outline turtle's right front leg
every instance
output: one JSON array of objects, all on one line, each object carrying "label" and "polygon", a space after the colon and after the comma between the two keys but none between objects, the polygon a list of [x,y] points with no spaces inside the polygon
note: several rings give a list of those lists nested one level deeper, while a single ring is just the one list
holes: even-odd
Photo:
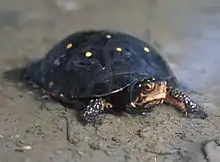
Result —
[{"label": "turtle's right front leg", "polygon": [[205,110],[201,107],[186,94],[180,91],[180,90],[176,88],[168,87],[167,90],[168,92],[165,101],[165,103],[167,103],[174,106],[187,116],[191,117],[196,118],[204,119],[208,117],[208,114],[204,111]]},{"label": "turtle's right front leg", "polygon": [[98,124],[98,125],[102,124],[101,118],[98,115],[106,110],[106,109],[111,108],[112,108],[112,105],[103,99],[101,98],[97,98],[99,99],[90,100],[89,104],[86,107],[82,115],[83,120],[87,123]]}]

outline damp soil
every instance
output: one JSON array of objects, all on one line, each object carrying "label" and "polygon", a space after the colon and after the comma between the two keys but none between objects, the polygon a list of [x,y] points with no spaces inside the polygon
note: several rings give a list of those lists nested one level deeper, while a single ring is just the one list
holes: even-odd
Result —
[{"label": "damp soil", "polygon": [[[213,159],[218,158],[219,150],[217,143],[203,146],[202,142],[207,140],[214,139],[220,136],[220,78],[218,74],[220,69],[220,57],[219,53],[220,33],[219,26],[220,2],[216,0],[205,1],[201,0],[187,0],[179,2],[172,0],[140,0],[136,1],[128,0],[115,1],[85,0],[40,0],[36,1],[32,0],[0,0],[0,70],[1,74],[0,91],[0,162],[36,162],[40,161],[51,162],[91,162],[96,161],[137,162],[206,162],[205,156],[209,156]],[[189,94],[197,101],[204,106],[210,116],[205,120],[184,118],[170,106],[160,106],[147,116],[131,116],[126,114],[119,116],[111,114],[103,114],[104,121],[103,125],[96,127],[88,125],[84,126],[79,123],[76,117],[77,112],[73,109],[66,108],[57,102],[48,100],[45,101],[36,97],[34,92],[24,87],[22,81],[13,82],[3,77],[3,73],[14,69],[18,69],[27,64],[28,60],[35,60],[42,57],[60,40],[69,34],[84,29],[110,29],[129,33],[151,43],[167,59],[174,72],[184,85],[199,93]],[[15,79],[19,77],[20,71],[16,70],[9,76]]]}]

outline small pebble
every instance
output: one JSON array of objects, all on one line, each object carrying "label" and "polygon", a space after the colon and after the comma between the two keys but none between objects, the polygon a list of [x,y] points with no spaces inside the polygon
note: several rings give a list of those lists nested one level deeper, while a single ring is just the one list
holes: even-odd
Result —
[{"label": "small pebble", "polygon": [[78,10],[82,8],[81,4],[75,1],[71,0],[56,0],[56,2],[57,6],[61,8],[66,11],[74,11]]},{"label": "small pebble", "polygon": [[22,98],[23,96],[23,94],[19,92],[17,94],[18,97]]},{"label": "small pebble", "polygon": [[84,137],[84,141],[89,141],[90,139],[90,137]]},{"label": "small pebble", "polygon": [[77,153],[81,156],[85,155],[83,154],[85,153],[81,151],[77,151]]},{"label": "small pebble", "polygon": [[25,146],[19,147],[18,147],[14,149],[16,152],[23,152],[28,151],[32,149],[32,147],[28,145]]},{"label": "small pebble", "polygon": [[20,135],[16,134],[15,137],[16,138],[20,138]]},{"label": "small pebble", "polygon": [[117,142],[115,143],[120,143],[120,140],[115,137],[112,137],[112,141]]},{"label": "small pebble", "polygon": [[101,149],[100,145],[95,143],[91,143],[90,146],[91,149],[96,150],[100,150]]},{"label": "small pebble", "polygon": [[214,141],[220,146],[220,138],[218,138]]}]

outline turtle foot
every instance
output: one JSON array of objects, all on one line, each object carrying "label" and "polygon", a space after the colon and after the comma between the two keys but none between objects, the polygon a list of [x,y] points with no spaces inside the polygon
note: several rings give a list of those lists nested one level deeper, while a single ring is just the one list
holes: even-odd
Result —
[{"label": "turtle foot", "polygon": [[101,113],[104,109],[104,102],[101,98],[97,98],[99,99],[90,100],[89,104],[87,105],[85,110],[81,116],[81,117],[83,124],[93,124],[98,125],[96,124],[100,125],[102,123],[100,118],[98,117],[99,113]]}]

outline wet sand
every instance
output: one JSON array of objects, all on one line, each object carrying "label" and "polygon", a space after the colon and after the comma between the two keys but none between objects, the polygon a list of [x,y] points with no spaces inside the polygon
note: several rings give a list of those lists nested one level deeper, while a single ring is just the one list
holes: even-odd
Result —
[{"label": "wet sand", "polygon": [[[110,29],[129,33],[149,42],[156,47],[168,61],[177,77],[187,86],[200,93],[190,95],[203,105],[210,116],[205,120],[183,118],[172,107],[164,106],[157,107],[148,117],[136,116],[117,116],[108,114],[104,115],[104,124],[97,128],[90,126],[82,126],[77,122],[75,110],[67,109],[55,102],[47,102],[42,105],[42,101],[36,100],[33,92],[23,88],[21,84],[7,81],[1,76],[0,93],[0,161],[7,162],[35,162],[39,161],[52,162],[76,161],[85,162],[90,161],[143,162],[205,162],[204,153],[201,149],[201,141],[212,139],[220,136],[220,77],[219,73],[220,67],[220,45],[220,1],[216,0],[205,1],[201,0],[187,0],[179,2],[172,0],[123,0],[119,1],[113,0],[109,1],[93,0],[49,0],[45,1],[41,0],[36,1],[32,0],[0,0],[0,7],[0,58],[0,73],[25,65],[27,59],[33,60],[43,57],[59,40],[76,31],[86,29]],[[70,141],[66,141],[67,125],[69,126]],[[209,146],[208,152],[214,154],[213,147]]]}]

